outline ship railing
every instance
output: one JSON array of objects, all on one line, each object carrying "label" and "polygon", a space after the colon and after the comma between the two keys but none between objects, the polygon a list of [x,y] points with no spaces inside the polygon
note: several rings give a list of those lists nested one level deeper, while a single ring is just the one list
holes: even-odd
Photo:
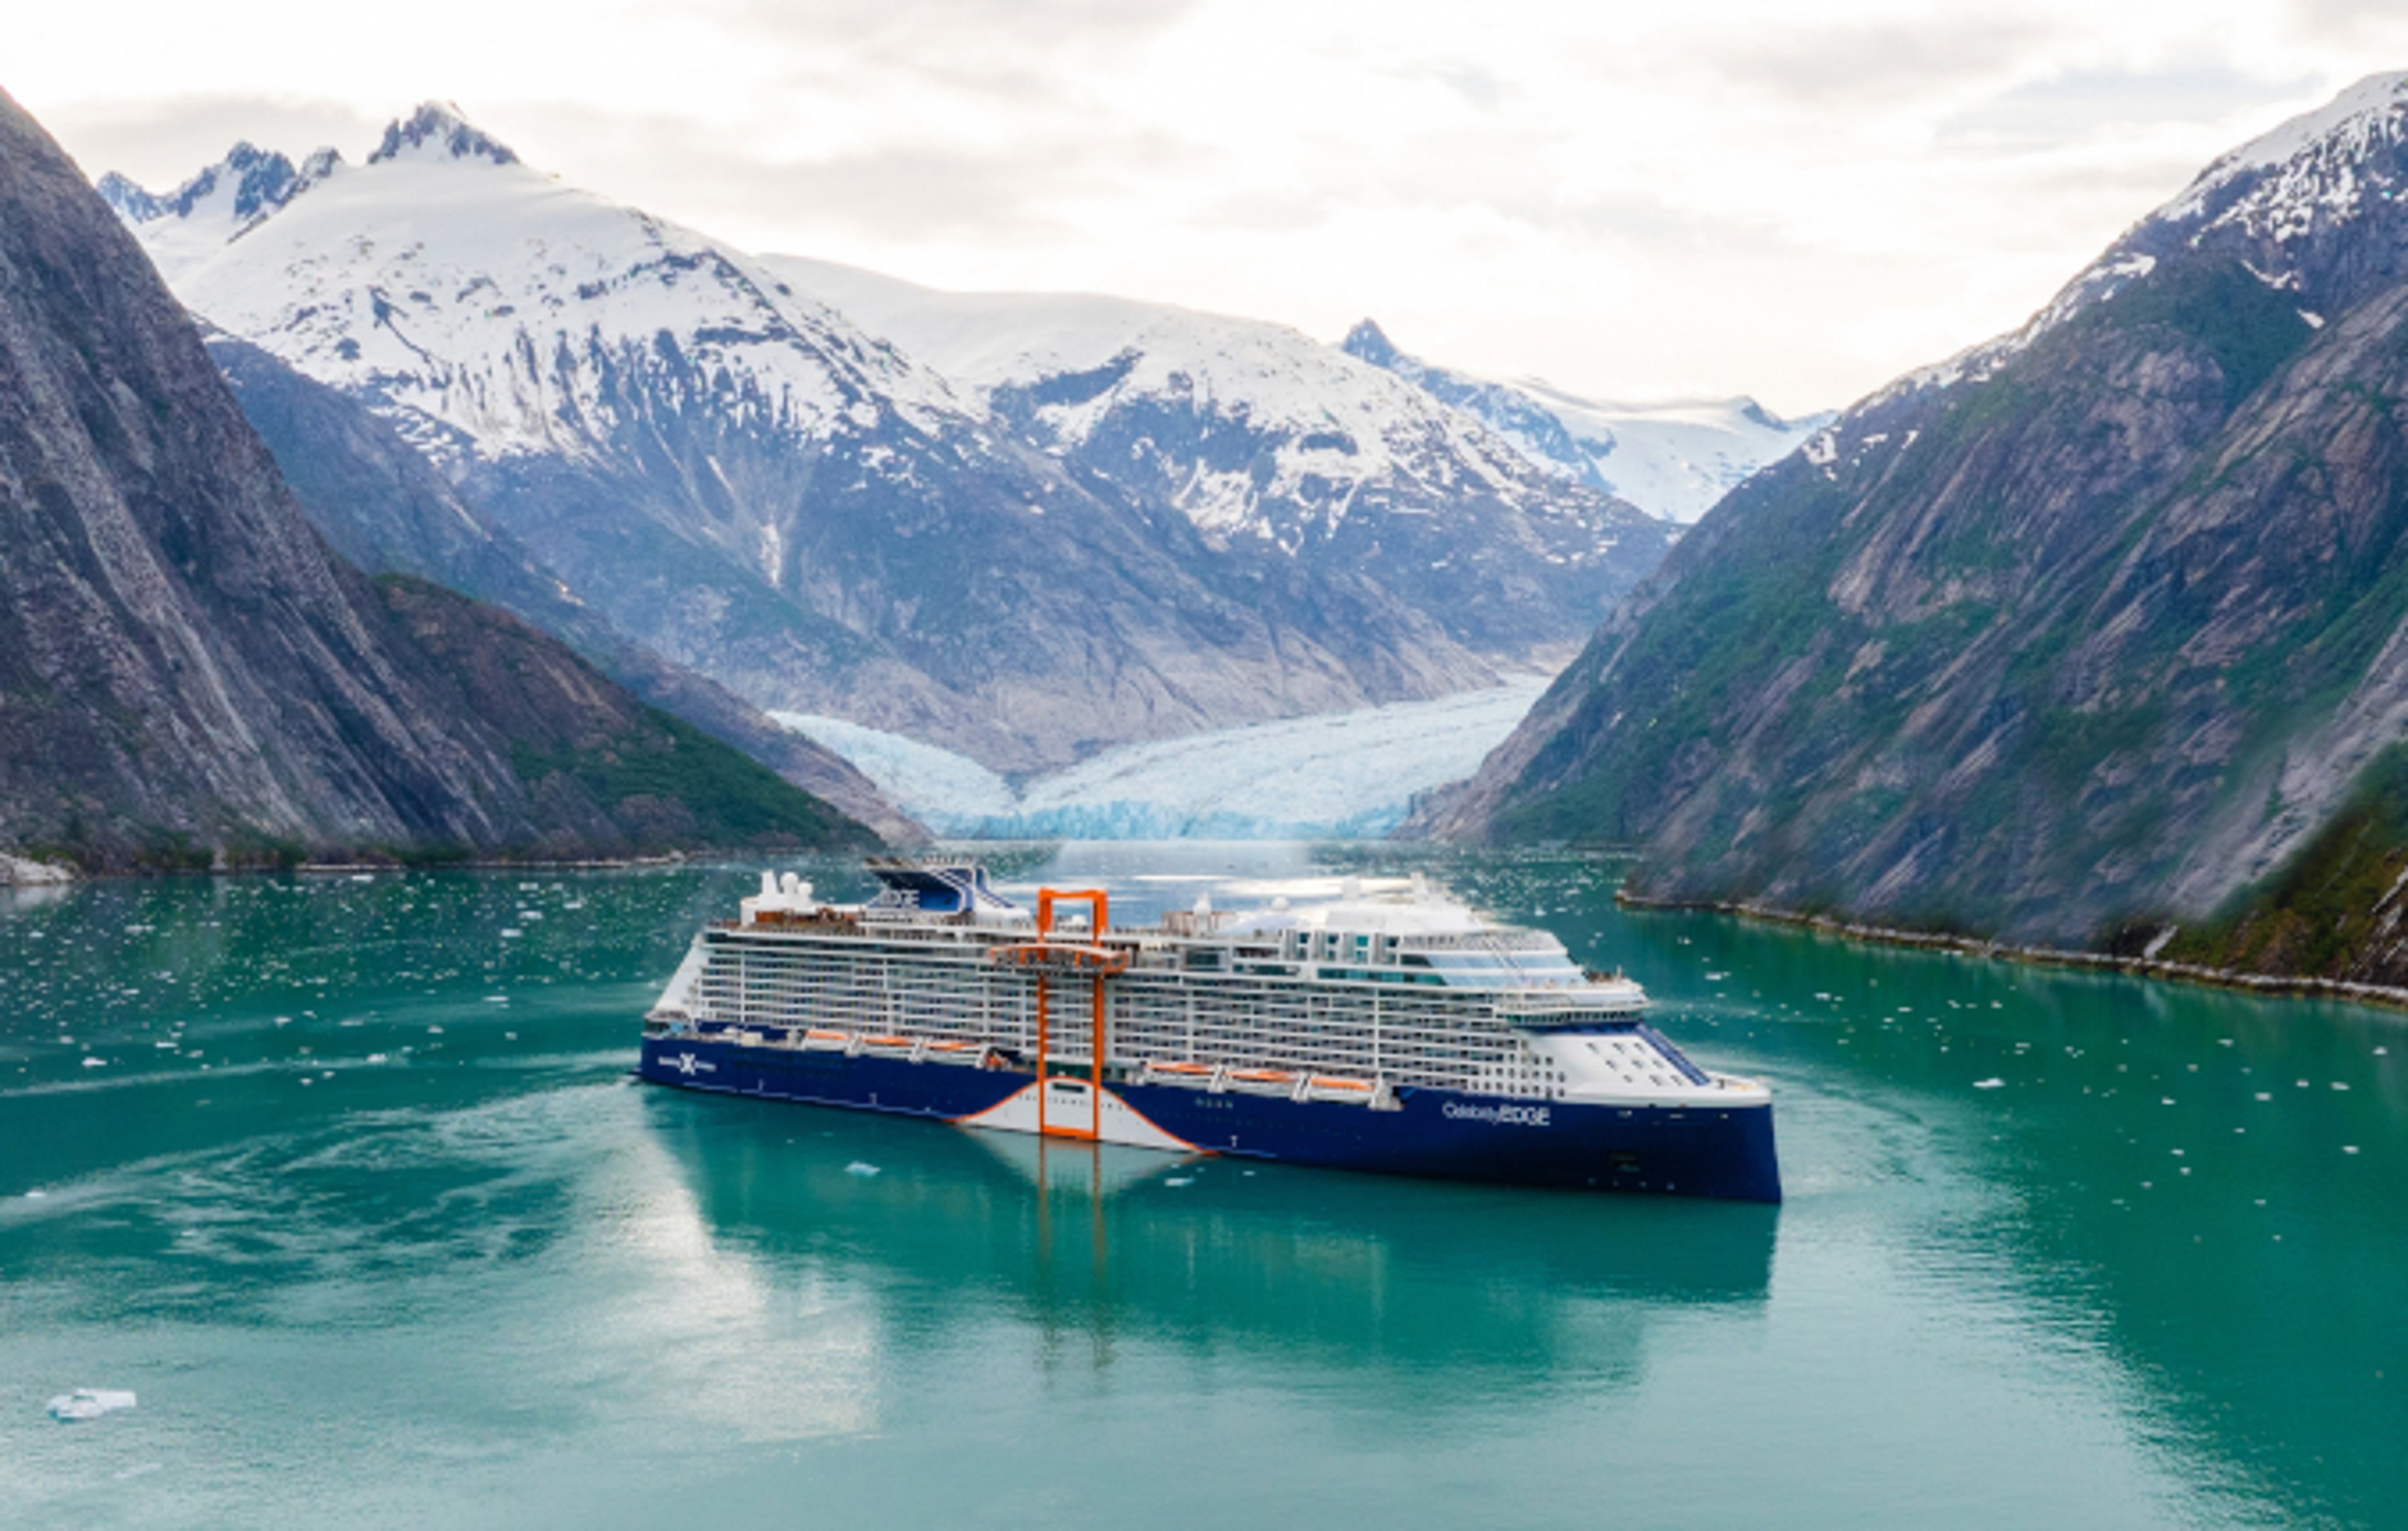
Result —
[{"label": "ship railing", "polygon": [[1007,944],[990,949],[986,959],[995,965],[1035,972],[1066,973],[1095,977],[1109,976],[1127,970],[1133,954],[1128,948],[1047,940]]},{"label": "ship railing", "polygon": [[1398,950],[1408,952],[1492,951],[1500,952],[1545,951],[1556,944],[1555,937],[1543,932],[1498,928],[1473,932],[1448,934],[1405,934],[1398,938]]},{"label": "ship railing", "polygon": [[1644,1006],[1644,992],[1632,983],[1617,995],[1598,993],[1608,985],[1589,985],[1554,990],[1518,990],[1497,992],[1495,1003],[1499,1017],[1517,1014],[1546,1015],[1597,1011],[1621,1014],[1634,1012]]}]

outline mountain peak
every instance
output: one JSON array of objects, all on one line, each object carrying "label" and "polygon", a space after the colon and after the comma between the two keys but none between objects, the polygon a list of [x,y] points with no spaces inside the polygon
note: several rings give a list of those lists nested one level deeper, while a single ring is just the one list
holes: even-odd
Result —
[{"label": "mountain peak", "polygon": [[290,160],[280,153],[264,150],[246,140],[237,140],[220,161],[202,169],[170,193],[151,193],[119,172],[105,174],[95,189],[126,223],[142,223],[162,218],[191,219],[205,204],[212,207],[215,215],[238,227],[279,207],[294,193],[300,177]]},{"label": "mountain peak", "polygon": [[96,183],[96,190],[105,202],[127,223],[146,222],[164,215],[166,209],[161,199],[121,173],[110,170]]},{"label": "mountain peak", "polygon": [[421,104],[410,116],[389,124],[378,149],[369,155],[368,164],[379,164],[410,154],[427,158],[483,159],[503,166],[521,163],[514,151],[468,122],[455,104],[431,101]]},{"label": "mountain peak", "polygon": [[1391,368],[1400,353],[1375,321],[1366,318],[1352,328],[1341,341],[1340,349],[1360,360],[1383,368]]}]

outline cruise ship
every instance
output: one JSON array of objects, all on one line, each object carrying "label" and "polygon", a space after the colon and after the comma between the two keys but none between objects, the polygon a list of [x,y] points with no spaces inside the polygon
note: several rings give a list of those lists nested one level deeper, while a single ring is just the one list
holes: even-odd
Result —
[{"label": "cruise ship", "polygon": [[1205,898],[1149,927],[1113,927],[1106,891],[1039,889],[1030,909],[1005,897],[971,860],[875,858],[868,865],[881,888],[866,905],[824,903],[796,875],[767,875],[733,919],[704,927],[643,1024],[638,1076],[671,1087],[900,1114],[1043,1137],[1346,1169],[1533,1185],[1779,1201],[1770,1096],[1761,1082],[1701,1069],[1644,1020],[1645,993],[1627,976],[1582,970],[1552,935],[1490,923],[1414,877],[1410,890],[1372,896],[1350,878],[1332,900],[1218,911]]}]

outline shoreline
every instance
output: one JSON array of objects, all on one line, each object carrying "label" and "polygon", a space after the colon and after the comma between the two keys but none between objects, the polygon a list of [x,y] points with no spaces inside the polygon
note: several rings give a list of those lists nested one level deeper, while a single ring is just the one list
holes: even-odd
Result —
[{"label": "shoreline", "polygon": [[622,857],[541,858],[503,857],[417,862],[378,861],[312,862],[193,867],[160,867],[91,871],[59,863],[38,862],[0,853],[0,889],[61,888],[89,882],[222,877],[377,875],[459,871],[516,870],[575,871],[633,869],[674,866],[723,858],[721,852],[671,851],[655,854]]},{"label": "shoreline", "polygon": [[2267,975],[2143,956],[2123,956],[1879,925],[1739,900],[1658,899],[1616,889],[1614,901],[1625,908],[1664,911],[1715,912],[1764,923],[1819,932],[1870,944],[1909,947],[2043,966],[2073,967],[2134,975],[2265,995],[2341,999],[2408,1011],[2408,988],[2309,976]]}]

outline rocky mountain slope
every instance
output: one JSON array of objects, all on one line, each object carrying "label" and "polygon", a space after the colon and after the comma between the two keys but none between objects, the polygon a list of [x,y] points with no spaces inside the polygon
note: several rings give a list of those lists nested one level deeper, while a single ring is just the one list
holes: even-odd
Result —
[{"label": "rocky mountain slope", "polygon": [[[1054,406],[1025,392],[1013,408],[910,352],[767,261],[556,182],[443,108],[428,107],[393,127],[366,165],[320,155],[287,177],[234,159],[164,199],[112,182],[116,202],[197,314],[369,406],[590,605],[638,641],[760,705],[829,714],[947,744],[1010,771],[1063,764],[1109,743],[1492,684],[1499,667],[1567,651],[1667,543],[1662,524],[1535,471],[1477,426],[1370,368],[1293,337],[1402,418],[1259,433],[1193,414],[1152,431],[1211,435],[1149,460],[1135,441],[1031,430]],[[1345,463],[1398,451],[1411,459],[1383,478],[1346,477]],[[1222,510],[1240,502],[1265,511],[1241,528]],[[208,230],[222,238],[214,255],[188,258]]]},{"label": "rocky mountain slope", "polygon": [[1574,646],[1621,593],[1662,558],[1670,529],[1631,506],[1534,465],[1480,421],[1374,365],[1280,325],[1101,295],[943,293],[831,263],[771,256],[769,269],[934,368],[1033,445],[1066,465],[1097,498],[1127,504],[1137,515],[1168,505],[1199,535],[1211,565],[1372,581],[1477,653],[1516,659]]},{"label": "rocky mountain slope", "polygon": [[840,757],[774,722],[709,679],[638,644],[570,593],[563,580],[454,488],[386,422],[350,396],[305,377],[259,349],[220,332],[204,330],[208,351],[316,529],[342,555],[368,574],[409,574],[501,607],[563,640],[644,701],[746,753],[896,845],[924,840],[926,829],[886,800],[869,780]]},{"label": "rocky mountain slope", "polygon": [[1692,524],[1741,481],[1791,451],[1835,417],[1828,411],[1795,421],[1781,420],[1746,396],[1637,407],[1588,399],[1537,380],[1503,381],[1445,368],[1399,351],[1373,321],[1365,320],[1347,335],[1340,348],[1359,359],[1393,373],[1441,402],[1479,419],[1535,465],[1674,522]]},{"label": "rocky mountain slope", "polygon": [[2076,941],[2202,921],[2295,866],[2408,722],[2408,77],[2385,77],[2216,162],[2180,197],[2137,224],[2026,327],[1875,394],[1721,504],[1624,608],[1473,781],[1424,811],[1419,831],[1465,837],[1568,837],[1633,842],[1644,851],[1637,891],[1684,899],[1751,899],[1894,922]]},{"label": "rocky mountain slope", "polygon": [[572,654],[509,616],[410,581],[374,583],[327,550],[308,525],[154,266],[57,146],[11,100],[0,95],[0,844],[106,867],[278,859],[319,850],[577,855],[737,842],[861,843],[865,831],[730,750],[644,707]]}]

